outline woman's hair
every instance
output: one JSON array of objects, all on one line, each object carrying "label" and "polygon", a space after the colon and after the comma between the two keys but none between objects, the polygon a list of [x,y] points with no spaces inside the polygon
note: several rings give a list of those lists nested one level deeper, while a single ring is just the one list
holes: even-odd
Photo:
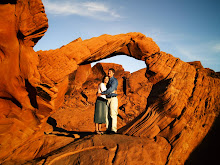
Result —
[{"label": "woman's hair", "polygon": [[103,84],[104,82],[105,78],[109,76],[105,75],[102,79]]}]

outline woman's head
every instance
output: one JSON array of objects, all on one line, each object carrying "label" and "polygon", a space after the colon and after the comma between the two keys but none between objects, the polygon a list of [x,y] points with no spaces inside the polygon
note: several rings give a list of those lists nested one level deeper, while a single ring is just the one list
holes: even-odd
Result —
[{"label": "woman's head", "polygon": [[107,75],[103,77],[102,82],[104,83],[108,83],[109,79],[109,77]]}]

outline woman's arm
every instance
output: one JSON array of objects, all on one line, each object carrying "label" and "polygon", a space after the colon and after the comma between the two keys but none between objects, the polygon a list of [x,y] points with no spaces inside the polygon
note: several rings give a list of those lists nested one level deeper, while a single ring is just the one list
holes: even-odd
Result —
[{"label": "woman's arm", "polygon": [[110,88],[109,88],[101,93],[103,95],[107,95],[113,92],[113,90],[114,92],[117,86],[117,82],[115,81],[114,80],[111,84]]},{"label": "woman's arm", "polygon": [[106,90],[107,89],[104,83],[101,83],[100,86],[100,91],[102,92]]}]

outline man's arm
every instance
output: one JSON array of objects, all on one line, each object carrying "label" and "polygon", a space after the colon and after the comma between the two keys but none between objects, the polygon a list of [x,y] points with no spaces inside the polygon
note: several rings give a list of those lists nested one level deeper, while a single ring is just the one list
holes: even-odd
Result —
[{"label": "man's arm", "polygon": [[111,84],[111,86],[105,91],[101,92],[102,95],[107,95],[113,92],[113,90],[114,92],[117,86],[117,83],[115,79]]}]

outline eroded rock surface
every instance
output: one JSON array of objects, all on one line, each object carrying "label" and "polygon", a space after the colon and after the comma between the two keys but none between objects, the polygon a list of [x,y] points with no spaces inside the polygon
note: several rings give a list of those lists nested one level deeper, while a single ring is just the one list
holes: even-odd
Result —
[{"label": "eroded rock surface", "polygon": [[[98,162],[106,164],[110,163],[117,164],[125,162],[130,163],[134,160],[148,164],[183,164],[193,150],[202,140],[208,132],[219,113],[220,82],[219,74],[209,69],[203,68],[199,62],[186,63],[171,55],[161,51],[153,40],[140,33],[131,33],[115,35],[104,35],[86,40],[77,39],[59,49],[35,52],[32,48],[44,34],[48,27],[47,18],[41,0],[15,0],[0,2],[0,72],[1,76],[0,83],[0,163],[6,164],[11,162],[20,164],[33,159],[40,164],[72,163],[77,162]],[[94,127],[86,125],[92,123],[96,89],[101,78],[111,65],[117,70],[116,76],[119,81],[119,132],[123,135],[106,135],[102,136],[82,134],[87,131],[93,131]],[[147,68],[131,74],[127,72],[119,65],[98,64],[92,68],[89,63],[121,54],[127,55],[146,62]],[[51,115],[57,122],[52,128],[47,122]],[[58,136],[54,133],[50,134],[55,127],[59,132],[66,131],[66,133]],[[141,153],[147,156],[142,158]]]}]

